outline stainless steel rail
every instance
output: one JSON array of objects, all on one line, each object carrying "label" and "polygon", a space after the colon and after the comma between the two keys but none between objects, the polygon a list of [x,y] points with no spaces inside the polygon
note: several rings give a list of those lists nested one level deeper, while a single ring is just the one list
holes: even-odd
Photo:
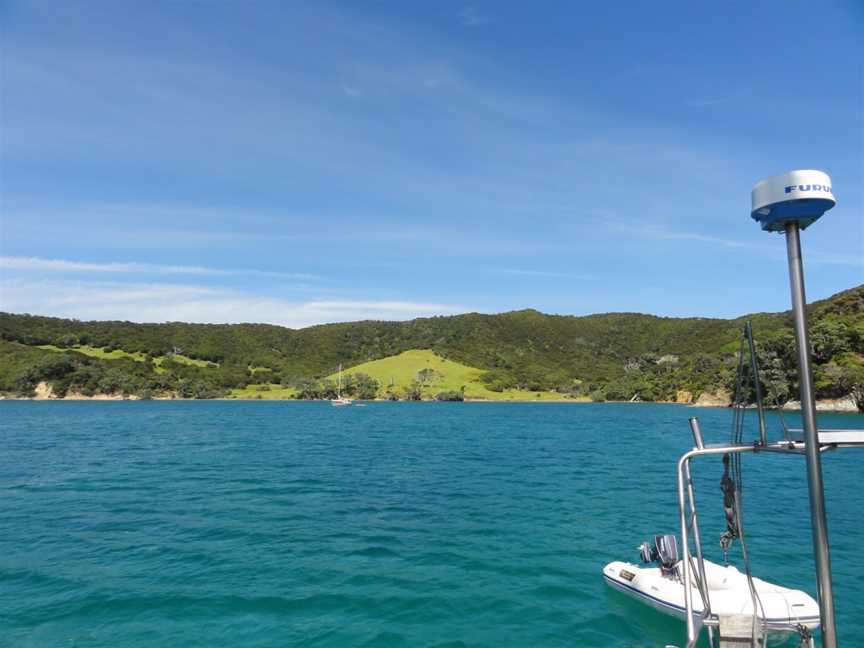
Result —
[{"label": "stainless steel rail", "polygon": [[[708,593],[707,581],[704,564],[701,539],[696,508],[694,491],[688,462],[685,466],[686,474],[688,499],[691,512],[690,525],[693,531],[694,541],[697,557],[697,565],[699,576],[699,589],[703,604],[704,616],[710,618],[711,614],[710,599]],[[691,429],[697,449],[704,449],[704,441],[698,419],[694,417],[689,419]],[[709,640],[712,646],[714,642],[713,629],[708,626]]]},{"label": "stainless steel rail", "polygon": [[[703,600],[703,613],[697,617],[694,613],[691,571],[691,557],[689,541],[689,529],[692,521],[694,541],[700,582],[705,584],[704,563],[698,526],[698,518],[690,471],[690,460],[695,457],[714,455],[755,452],[769,452],[800,455],[804,448],[802,443],[785,441],[771,443],[764,445],[754,444],[702,445],[700,432],[698,436],[697,446],[683,455],[679,460],[677,466],[677,480],[679,511],[682,543],[681,552],[682,577],[684,588],[685,609],[687,629],[687,648],[694,648],[703,626],[710,630],[718,625],[718,620],[710,610],[710,599],[706,588],[700,584],[698,591]],[[688,504],[690,514],[688,523]]]},{"label": "stainless steel rail", "polygon": [[[691,476],[690,461],[696,457],[727,454],[763,452],[807,456],[809,438],[802,434],[802,440],[786,440],[767,443],[705,445],[698,419],[690,418],[690,425],[696,446],[680,457],[677,466],[677,482],[679,513],[681,532],[681,562],[687,630],[687,648],[694,648],[703,627],[708,628],[709,637],[713,642],[713,629],[718,627],[719,619],[711,612],[710,601],[705,575],[701,538],[698,523],[698,514]],[[864,449],[864,430],[817,430],[817,443],[812,446],[819,455],[825,451],[854,447]],[[692,528],[698,575],[696,579],[697,590],[703,602],[703,612],[698,616],[694,613],[691,571],[690,532]],[[832,638],[826,636],[823,626],[823,644],[828,645]]]}]

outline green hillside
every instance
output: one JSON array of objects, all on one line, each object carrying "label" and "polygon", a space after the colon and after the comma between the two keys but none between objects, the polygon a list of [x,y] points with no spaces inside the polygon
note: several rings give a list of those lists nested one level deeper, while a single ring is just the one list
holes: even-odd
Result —
[{"label": "green hillside", "polygon": [[90,357],[102,359],[129,359],[139,362],[153,362],[155,373],[163,373],[167,372],[161,365],[168,358],[174,362],[199,367],[214,367],[219,365],[213,362],[186,357],[181,354],[171,353],[170,355],[153,358],[140,351],[130,352],[119,349],[109,349],[77,344],[68,348],[64,348],[51,344],[43,344],[36,347],[43,350],[63,353],[68,352],[79,353]]},{"label": "green hillside", "polygon": [[[378,383],[377,397],[385,397],[390,393],[402,398],[414,385],[420,389],[424,398],[432,398],[443,392],[459,392],[467,399],[524,400],[563,400],[564,394],[555,391],[543,390],[536,392],[513,389],[498,392],[490,390],[481,380],[486,371],[443,358],[428,350],[409,350],[394,356],[357,365],[344,372],[343,377],[346,381],[359,374],[366,374]],[[327,376],[330,381],[337,381],[337,373]]]},{"label": "green hillside", "polygon": [[[571,396],[556,391],[544,390],[535,392],[513,389],[498,392],[490,390],[481,380],[487,371],[445,359],[428,350],[409,350],[397,355],[360,364],[343,371],[343,394],[364,398],[396,398],[409,401],[414,393],[416,399],[480,400],[557,401],[572,400]],[[298,397],[298,389],[277,384],[250,384],[243,388],[231,390],[230,398],[274,400]],[[324,398],[334,397],[339,373],[335,372],[319,382],[327,388],[318,387],[317,397]],[[374,380],[371,391],[359,395],[356,385],[360,382]]]},{"label": "green hillside", "polygon": [[[440,385],[424,384],[424,395],[464,388],[466,396],[507,398],[513,393],[555,393],[557,397],[589,397],[596,400],[663,400],[673,398],[678,389],[697,394],[729,386],[734,373],[736,348],[744,321],[752,320],[769,391],[781,401],[796,391],[791,319],[788,313],[757,313],[734,319],[668,318],[632,313],[597,314],[583,317],[546,315],[530,309],[494,315],[470,314],[395,322],[367,321],[316,326],[298,330],[263,324],[215,325],[176,323],[89,322],[0,312],[0,392],[26,393],[41,379],[53,383],[61,393],[67,389],[97,393],[109,390],[148,395],[172,393],[187,397],[223,396],[238,390],[264,397],[325,397],[332,389],[333,375],[339,363],[356,374],[366,374],[370,380],[356,386],[359,393],[386,393],[392,376],[396,387],[410,386],[418,376],[417,363],[442,363]],[[864,383],[864,285],[810,305],[810,319],[818,395],[823,398],[845,396]]]}]

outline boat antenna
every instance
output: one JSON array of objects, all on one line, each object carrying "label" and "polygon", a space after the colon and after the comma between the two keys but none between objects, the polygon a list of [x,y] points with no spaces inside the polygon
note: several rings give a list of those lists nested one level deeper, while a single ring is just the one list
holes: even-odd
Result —
[{"label": "boat antenna", "polygon": [[797,170],[762,180],[754,186],[751,196],[751,217],[759,223],[764,231],[785,233],[793,318],[798,360],[800,397],[802,411],[813,544],[817,576],[817,593],[820,610],[823,648],[837,648],[832,579],[822,472],[806,315],[806,303],[800,237],[800,232],[813,223],[836,204],[830,178],[826,173],[815,170]]}]

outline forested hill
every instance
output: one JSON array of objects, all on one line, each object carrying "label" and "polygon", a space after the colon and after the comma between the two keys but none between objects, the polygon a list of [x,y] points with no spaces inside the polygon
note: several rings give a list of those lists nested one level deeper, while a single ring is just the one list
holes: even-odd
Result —
[{"label": "forested hill", "polygon": [[[144,324],[111,321],[91,322],[5,313],[0,314],[1,344],[0,390],[14,390],[33,378],[18,375],[46,353],[66,348],[77,361],[76,346],[102,350],[102,357],[89,360],[97,374],[114,350],[138,355],[139,363],[161,377],[149,387],[172,389],[171,379],[204,381],[207,394],[256,382],[291,384],[330,375],[339,363],[346,367],[416,349],[428,349],[445,358],[487,371],[482,378],[492,389],[547,389],[617,398],[666,399],[679,388],[698,392],[727,385],[743,322],[751,319],[766,367],[778,374],[795,374],[790,313],[757,313],[733,319],[671,318],[632,313],[616,313],[581,316],[546,315],[530,309],[493,315],[478,314],[425,318],[404,322],[367,321],[316,326],[297,330],[266,324],[211,325],[182,323]],[[821,396],[846,395],[861,381],[864,353],[864,285],[810,305],[810,322]],[[123,367],[141,377],[145,372],[128,361]]]}]

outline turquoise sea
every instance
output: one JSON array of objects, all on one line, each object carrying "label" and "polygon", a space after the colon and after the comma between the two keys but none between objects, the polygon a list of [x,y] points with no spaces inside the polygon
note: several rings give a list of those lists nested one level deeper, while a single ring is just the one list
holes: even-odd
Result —
[{"label": "turquoise sea", "polygon": [[[731,412],[669,405],[371,403],[362,408],[333,408],[322,402],[0,402],[0,645],[52,647],[377,646],[662,646],[682,643],[683,625],[605,587],[600,568],[611,559],[637,559],[636,546],[656,532],[676,532],[675,461],[692,444],[686,418],[698,414],[709,441],[725,441]],[[803,458],[763,455],[744,459],[745,517],[755,574],[773,581],[815,592]],[[850,450],[823,457],[841,645],[864,646],[864,496],[864,454]],[[697,464],[697,483],[705,541],[716,560],[723,517],[719,487],[720,459]],[[822,426],[864,428],[862,415],[821,415]]]}]

